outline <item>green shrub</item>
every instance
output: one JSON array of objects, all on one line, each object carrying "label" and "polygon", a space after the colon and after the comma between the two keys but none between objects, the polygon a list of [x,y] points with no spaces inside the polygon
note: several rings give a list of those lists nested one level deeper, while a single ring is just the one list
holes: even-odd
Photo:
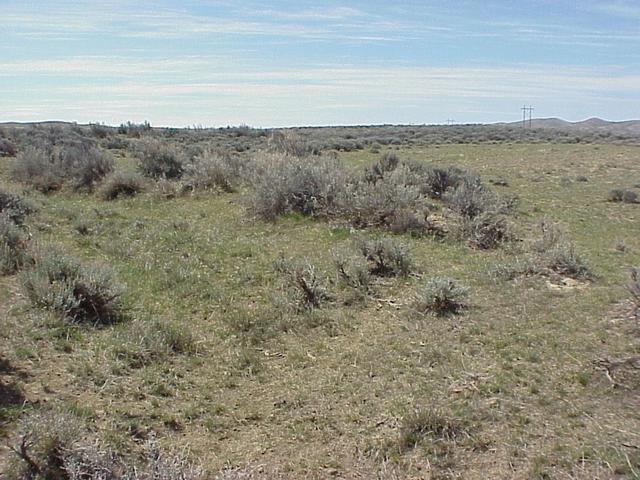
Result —
[{"label": "green shrub", "polygon": [[108,200],[114,200],[121,197],[131,197],[135,196],[139,193],[144,191],[146,187],[144,178],[139,174],[135,172],[123,171],[116,171],[107,177],[101,189],[100,193],[103,199]]},{"label": "green shrub", "polygon": [[434,277],[428,281],[426,285],[419,291],[414,303],[414,309],[420,313],[425,314],[431,312],[439,316],[456,313],[467,306],[467,301],[469,294],[469,289],[461,284],[455,279],[444,277]]},{"label": "green shrub", "polygon": [[25,234],[8,216],[0,213],[0,275],[6,275],[15,273],[27,263],[28,257],[27,250],[28,240]]},{"label": "green shrub", "polygon": [[413,262],[406,244],[389,237],[384,237],[376,240],[362,240],[358,242],[358,247],[362,255],[367,261],[370,274],[383,277],[394,276],[407,276],[411,271],[413,267]]},{"label": "green shrub", "polygon": [[83,264],[78,260],[50,249],[38,255],[34,260],[35,264],[32,269],[21,274],[22,284],[26,295],[33,304],[56,313],[69,322],[80,323],[107,324],[118,320],[123,315],[121,297],[125,288],[118,283],[112,271],[105,267]]},{"label": "green shrub", "polygon": [[176,179],[182,176],[184,169],[184,165],[186,161],[184,153],[175,146],[164,142],[154,140],[150,140],[143,143],[138,153],[138,170],[145,176],[153,178]]}]

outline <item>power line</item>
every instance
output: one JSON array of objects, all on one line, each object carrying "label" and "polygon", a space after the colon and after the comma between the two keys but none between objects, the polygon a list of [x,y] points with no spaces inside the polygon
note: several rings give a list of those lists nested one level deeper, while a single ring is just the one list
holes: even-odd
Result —
[{"label": "power line", "polygon": [[532,113],[534,109],[530,104],[528,107],[525,104],[521,109],[523,113],[523,118],[522,122],[523,128],[526,127],[526,117],[527,111],[529,114],[529,128],[531,128],[532,124]]}]

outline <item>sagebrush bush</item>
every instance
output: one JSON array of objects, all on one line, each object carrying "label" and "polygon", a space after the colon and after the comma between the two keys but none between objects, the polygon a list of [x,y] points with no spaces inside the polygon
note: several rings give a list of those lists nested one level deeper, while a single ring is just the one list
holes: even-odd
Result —
[{"label": "sagebrush bush", "polygon": [[33,304],[56,313],[69,322],[78,323],[108,324],[119,320],[123,313],[121,299],[125,287],[119,283],[110,268],[94,265],[87,265],[74,258],[50,249],[36,255],[33,268],[21,274],[22,285],[26,295]]},{"label": "sagebrush bush", "polygon": [[408,246],[404,243],[389,237],[372,240],[359,240],[358,247],[362,255],[366,260],[368,264],[370,274],[383,277],[392,276],[407,276],[411,271],[413,267],[413,261],[409,252]]},{"label": "sagebrush bush", "polygon": [[7,469],[4,474],[8,480],[202,480],[206,478],[203,470],[190,462],[184,455],[177,455],[161,450],[153,437],[145,443],[145,459],[141,461],[130,454],[126,455],[103,446],[99,439],[89,429],[86,422],[60,409],[44,412],[36,412],[24,418],[21,422],[17,444],[11,447],[12,455]]},{"label": "sagebrush bush", "polygon": [[439,167],[416,161],[408,161],[404,163],[412,173],[412,184],[419,187],[421,194],[425,195],[433,199],[442,199],[445,193],[452,189],[458,187],[464,180],[468,183],[474,183],[476,177],[471,173],[454,166],[443,167]]},{"label": "sagebrush bush", "polygon": [[5,214],[0,214],[0,275],[8,275],[16,272],[26,264],[29,257],[27,251],[28,243],[28,239],[24,232]]},{"label": "sagebrush bush", "polygon": [[447,206],[466,219],[472,219],[486,212],[499,212],[501,209],[497,196],[478,181],[472,182],[464,181],[453,190],[445,194],[443,198]]},{"label": "sagebrush bush", "polygon": [[146,187],[145,179],[138,172],[124,171],[119,170],[114,172],[106,178],[100,190],[100,194],[104,200],[114,200],[121,197],[132,197],[144,191]]},{"label": "sagebrush bush", "polygon": [[367,293],[371,290],[372,279],[368,264],[365,258],[351,255],[346,255],[338,253],[334,253],[334,262],[338,275],[339,280],[346,285],[363,293]]},{"label": "sagebrush bush", "polygon": [[280,130],[272,132],[268,139],[268,146],[273,152],[286,155],[286,156],[303,157],[310,155],[312,151],[311,147],[308,142],[303,139],[300,135],[292,131],[284,131]]},{"label": "sagebrush bush", "polygon": [[35,207],[30,202],[20,195],[9,192],[0,187],[0,214],[6,217],[14,223],[20,225],[23,223],[26,217],[35,211]]},{"label": "sagebrush bush", "polygon": [[18,154],[11,167],[11,175],[16,180],[29,185],[44,193],[58,190],[66,184],[77,190],[84,189],[91,189],[106,175],[112,171],[114,163],[112,157],[90,144],[79,143],[70,145],[38,147],[28,147]]},{"label": "sagebrush bush", "polygon": [[238,158],[223,154],[210,150],[206,150],[194,158],[192,162],[186,164],[182,178],[183,182],[183,188],[188,191],[207,190],[220,190],[224,192],[234,192],[237,188],[242,172],[242,163]]},{"label": "sagebrush bush", "polygon": [[443,315],[456,313],[462,309],[467,307],[467,303],[469,294],[469,289],[461,284],[457,280],[446,277],[434,277],[428,281],[426,285],[419,291],[414,302],[414,309],[420,313],[425,314],[431,312],[441,316]]},{"label": "sagebrush bush", "polygon": [[530,264],[540,271],[536,273],[552,272],[560,275],[577,279],[587,279],[592,276],[591,269],[586,260],[576,250],[574,245],[556,225],[546,221],[540,222],[541,237],[533,245],[533,249],[536,253],[533,260]]},{"label": "sagebrush bush", "polygon": [[313,157],[301,158],[278,154],[262,154],[253,160],[251,176],[252,190],[249,201],[249,207],[252,212],[263,219],[270,220],[287,213],[294,212],[309,216],[327,216],[336,214],[342,200],[347,177],[345,170],[336,159],[325,157]]},{"label": "sagebrush bush", "polygon": [[7,139],[3,138],[0,138],[0,157],[9,156],[15,156],[17,152],[17,150],[15,146],[12,142]]},{"label": "sagebrush bush", "polygon": [[153,178],[175,179],[181,177],[183,173],[186,160],[184,153],[174,145],[160,141],[154,140],[150,140],[141,144],[137,153],[138,159],[138,169],[144,175]]},{"label": "sagebrush bush", "polygon": [[496,248],[499,245],[511,237],[509,226],[506,219],[502,215],[491,212],[486,212],[472,218],[463,217],[460,226],[460,235],[468,240],[473,247],[484,250]]},{"label": "sagebrush bush", "polygon": [[374,183],[384,178],[385,174],[391,172],[397,168],[400,163],[399,157],[393,152],[387,152],[381,156],[378,161],[371,166],[365,168],[364,177],[367,182]]},{"label": "sagebrush bush", "polygon": [[299,311],[303,311],[320,307],[332,298],[326,286],[326,281],[323,274],[319,272],[315,265],[306,260],[298,261],[293,261],[282,258],[275,264],[276,271],[284,274],[286,286],[293,295],[294,299],[291,306]]},{"label": "sagebrush bush", "polygon": [[626,189],[614,189],[609,192],[608,196],[608,200],[612,202],[633,203],[638,203],[638,196],[636,192]]},{"label": "sagebrush bush", "polygon": [[64,176],[59,167],[53,160],[50,154],[43,149],[31,146],[27,146],[24,150],[19,153],[10,168],[10,174],[13,179],[31,186],[42,193],[46,193],[60,189],[65,181]]},{"label": "sagebrush bush", "polygon": [[[348,185],[343,202],[342,213],[357,227],[382,227],[391,228],[392,224],[397,229],[416,227],[428,227],[426,220],[428,212],[428,207],[420,193],[418,188],[409,184],[407,177],[410,173],[405,167],[400,166],[385,174],[375,182],[363,181],[357,181]],[[401,224],[408,216],[412,217],[410,223]]]}]

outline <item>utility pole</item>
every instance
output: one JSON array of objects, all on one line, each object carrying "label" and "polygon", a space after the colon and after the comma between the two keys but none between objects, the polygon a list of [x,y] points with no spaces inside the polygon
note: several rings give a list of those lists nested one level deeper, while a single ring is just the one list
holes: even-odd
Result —
[{"label": "utility pole", "polygon": [[529,114],[529,126],[531,129],[532,123],[532,113],[534,109],[531,105],[528,108],[525,104],[521,109],[523,112],[523,118],[522,123],[524,129],[526,126],[526,121],[527,111]]},{"label": "utility pole", "polygon": [[446,122],[448,126],[450,126],[454,124],[455,120],[453,119],[447,119],[447,122]]}]

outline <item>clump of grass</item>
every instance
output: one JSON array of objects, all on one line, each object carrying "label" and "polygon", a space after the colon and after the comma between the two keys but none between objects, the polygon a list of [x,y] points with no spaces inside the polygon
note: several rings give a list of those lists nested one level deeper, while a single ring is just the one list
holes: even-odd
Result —
[{"label": "clump of grass", "polygon": [[187,326],[173,321],[156,319],[146,321],[138,320],[118,331],[110,341],[110,353],[115,357],[116,361],[122,362],[130,368],[139,368],[156,361],[161,361],[175,354],[191,354],[196,352],[196,340]]},{"label": "clump of grass", "polygon": [[412,271],[413,265],[413,261],[409,252],[408,246],[404,243],[390,237],[385,237],[373,240],[359,240],[358,247],[362,256],[367,260],[369,273],[372,275],[383,277],[396,276],[407,276]]},{"label": "clump of grass", "polygon": [[398,449],[400,453],[404,453],[426,442],[434,444],[454,444],[464,438],[468,437],[468,429],[459,421],[447,415],[436,409],[431,408],[414,412],[403,419],[397,444]]},{"label": "clump of grass", "polygon": [[637,193],[631,190],[625,189],[614,189],[609,192],[608,197],[608,201],[612,202],[627,203],[638,203],[638,197]]},{"label": "clump of grass", "polygon": [[50,249],[36,256],[33,268],[21,274],[22,285],[26,295],[34,305],[59,314],[64,320],[74,323],[108,324],[119,320],[123,313],[121,298],[125,288],[116,279],[114,273],[106,267],[94,265],[87,265],[74,258]]},{"label": "clump of grass", "polygon": [[12,221],[9,216],[0,213],[0,275],[9,275],[15,273],[19,270],[27,263],[29,258],[28,251],[28,239],[23,230]]},{"label": "clump of grass", "polygon": [[224,192],[235,192],[241,175],[242,165],[239,159],[210,150],[205,150],[190,163],[186,164],[183,176],[183,188],[188,191],[209,190],[220,190]]},{"label": "clump of grass", "polygon": [[468,306],[469,288],[460,284],[457,280],[446,277],[434,277],[428,281],[426,285],[418,292],[413,304],[413,308],[418,312],[422,314],[433,313],[440,316],[457,313]]},{"label": "clump of grass", "polygon": [[135,172],[125,171],[117,171],[106,178],[100,192],[102,198],[106,200],[114,200],[121,197],[132,197],[144,191],[146,187],[144,179],[141,175]]},{"label": "clump of grass", "polygon": [[86,236],[91,234],[91,224],[86,218],[80,217],[73,220],[73,227],[74,231],[81,235]]},{"label": "clump of grass", "polygon": [[293,326],[287,314],[272,307],[260,305],[254,305],[250,306],[242,306],[226,313],[223,320],[231,333],[239,338],[242,343],[250,345],[258,345],[276,336],[280,333],[289,331]]},{"label": "clump of grass", "polygon": [[145,176],[153,178],[175,179],[181,177],[184,171],[184,166],[186,161],[184,153],[175,146],[171,144],[155,140],[150,140],[143,142],[138,153],[138,170]]}]

